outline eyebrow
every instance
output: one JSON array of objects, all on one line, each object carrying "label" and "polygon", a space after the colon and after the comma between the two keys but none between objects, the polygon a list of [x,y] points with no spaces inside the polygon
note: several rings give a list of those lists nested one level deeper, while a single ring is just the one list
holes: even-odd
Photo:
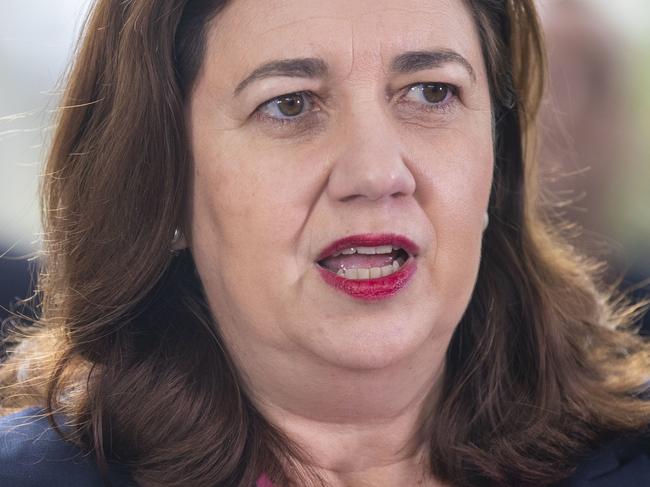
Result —
[{"label": "eyebrow", "polygon": [[465,68],[473,82],[476,82],[476,73],[470,62],[460,54],[451,50],[428,50],[424,51],[412,51],[401,54],[394,58],[391,64],[391,71],[399,73],[412,73],[417,71],[439,67],[445,64],[453,63],[458,64]]},{"label": "eyebrow", "polygon": [[328,66],[321,58],[297,58],[295,59],[286,59],[270,61],[262,65],[257,68],[239,84],[235,90],[234,94],[237,95],[247,86],[253,82],[261,79],[278,76],[289,77],[316,78],[321,78],[326,76],[328,72]]},{"label": "eyebrow", "polygon": [[[239,95],[249,84],[262,79],[279,76],[286,77],[317,78],[323,78],[328,74],[329,70],[327,63],[320,58],[297,58],[276,60],[265,63],[258,67],[242,81],[238,84],[234,92],[235,96]],[[395,73],[410,73],[442,66],[449,63],[459,64],[465,68],[473,82],[477,81],[474,69],[467,59],[455,51],[447,50],[425,50],[423,51],[411,51],[396,56],[391,63],[391,71]]]}]

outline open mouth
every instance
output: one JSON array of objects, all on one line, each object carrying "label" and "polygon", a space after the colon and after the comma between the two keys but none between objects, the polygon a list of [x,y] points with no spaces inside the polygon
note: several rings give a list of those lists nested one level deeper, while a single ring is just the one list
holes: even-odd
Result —
[{"label": "open mouth", "polygon": [[356,246],[340,250],[317,262],[323,268],[342,278],[353,280],[361,280],[374,279],[389,276],[397,272],[410,258],[410,254],[401,247],[389,245],[379,246]]},{"label": "open mouth", "polygon": [[369,302],[387,299],[400,293],[412,281],[417,269],[417,259],[420,249],[414,241],[403,235],[386,233],[382,234],[368,234],[352,235],[333,242],[322,251],[314,262],[324,282],[335,289],[357,299]]}]

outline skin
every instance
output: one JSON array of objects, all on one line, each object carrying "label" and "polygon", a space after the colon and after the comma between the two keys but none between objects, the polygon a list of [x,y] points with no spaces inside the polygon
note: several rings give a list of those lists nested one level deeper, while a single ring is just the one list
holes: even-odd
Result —
[{"label": "skin", "polygon": [[[412,436],[424,398],[436,381],[450,337],[467,305],[477,278],[484,217],[492,179],[493,161],[489,91],[476,28],[462,1],[443,0],[387,0],[235,0],[215,20],[210,29],[205,61],[187,110],[194,161],[188,240],[219,330],[244,379],[246,389],[261,412],[311,454],[314,467],[334,486],[443,485],[423,472],[421,453],[410,456],[403,451]],[[314,265],[320,251],[333,241],[351,234],[398,233],[410,238],[420,246],[415,276],[407,287],[390,299],[374,302],[359,301],[326,285]],[[329,65],[328,75],[319,79],[279,76],[253,82],[235,96],[235,87],[261,64],[275,59],[319,57]],[[461,64],[453,62],[407,74],[391,72],[391,59],[404,52],[433,49],[455,50],[473,66],[475,81]],[[282,114],[258,106],[282,94],[313,91],[315,102],[298,125],[277,125],[268,117]],[[408,86],[425,82],[449,83],[458,87],[445,109],[427,110],[432,105]]]}]

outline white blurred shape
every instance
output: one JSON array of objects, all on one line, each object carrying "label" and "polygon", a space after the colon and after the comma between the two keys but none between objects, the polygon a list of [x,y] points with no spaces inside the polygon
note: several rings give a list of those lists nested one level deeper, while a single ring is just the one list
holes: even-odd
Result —
[{"label": "white blurred shape", "polygon": [[49,133],[48,127],[51,123],[51,110],[57,106],[59,85],[65,72],[76,42],[82,22],[90,5],[91,0],[1,0],[0,5],[0,242],[11,245],[18,243],[19,247],[27,247],[39,231],[39,217],[37,195],[39,175]]}]

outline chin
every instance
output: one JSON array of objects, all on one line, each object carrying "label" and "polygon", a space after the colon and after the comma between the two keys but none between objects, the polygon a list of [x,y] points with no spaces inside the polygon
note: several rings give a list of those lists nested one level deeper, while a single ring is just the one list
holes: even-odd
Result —
[{"label": "chin", "polygon": [[308,345],[310,352],[329,364],[345,369],[362,370],[379,370],[412,359],[423,354],[435,354],[435,341],[431,338],[445,332],[432,325],[436,320],[425,320],[421,319],[399,320],[386,320],[382,326],[378,326],[378,320],[358,320],[350,322],[348,327],[340,325],[334,330],[330,328],[325,336],[320,335],[318,340],[310,339]]}]

